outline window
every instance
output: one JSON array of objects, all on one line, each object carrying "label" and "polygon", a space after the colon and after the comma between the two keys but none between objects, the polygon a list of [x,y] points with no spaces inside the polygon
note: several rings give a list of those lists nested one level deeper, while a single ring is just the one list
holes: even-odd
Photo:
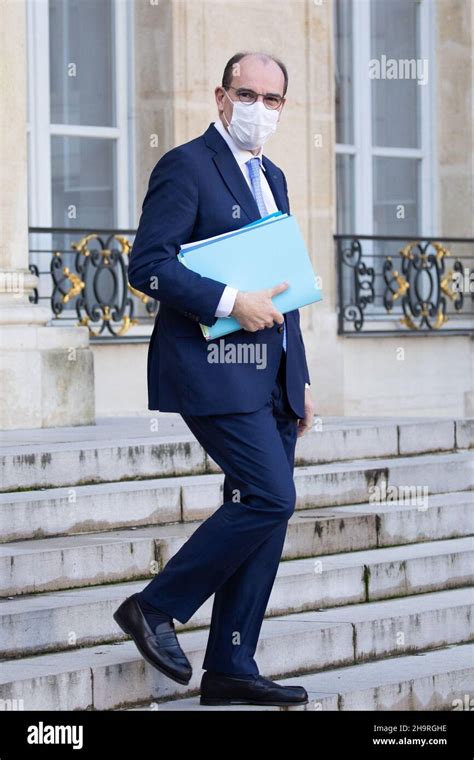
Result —
[{"label": "window", "polygon": [[28,132],[30,181],[30,226],[92,228],[129,227],[133,216],[133,192],[128,111],[131,100],[131,15],[132,5],[126,0],[28,0],[28,63],[29,73]]},{"label": "window", "polygon": [[432,35],[434,3],[428,0],[335,0],[336,154],[337,233],[352,233],[379,236],[411,236],[436,234],[434,208],[431,114],[434,73]]}]

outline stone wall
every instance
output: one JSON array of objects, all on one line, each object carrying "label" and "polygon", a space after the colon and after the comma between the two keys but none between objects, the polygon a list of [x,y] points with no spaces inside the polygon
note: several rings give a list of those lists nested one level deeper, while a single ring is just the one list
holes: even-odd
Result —
[{"label": "stone wall", "polygon": [[[473,341],[466,337],[442,337],[346,338],[337,336],[337,287],[335,257],[332,236],[335,229],[334,120],[332,2],[304,0],[233,0],[162,0],[155,6],[148,0],[135,0],[135,24],[137,220],[151,169],[165,151],[202,133],[216,116],[213,88],[219,83],[225,62],[236,50],[265,50],[283,58],[289,69],[288,101],[277,133],[266,146],[266,151],[287,175],[291,208],[302,227],[316,270],[323,280],[324,302],[302,310],[301,316],[317,411],[323,415],[473,414]],[[473,16],[470,0],[438,0],[436,19],[436,77],[437,99],[435,125],[437,152],[439,235],[473,237],[472,190],[472,84]],[[125,372],[131,364],[130,376],[123,388],[137,387],[137,393],[124,393],[124,404],[146,409],[143,378],[138,381],[135,361],[122,365]],[[110,365],[110,349],[96,347],[96,355],[102,352],[97,371]],[[129,346],[125,351],[134,352],[143,367],[146,346]],[[315,147],[316,136],[321,135],[321,147]],[[153,145],[154,134],[158,136],[158,146]]]}]

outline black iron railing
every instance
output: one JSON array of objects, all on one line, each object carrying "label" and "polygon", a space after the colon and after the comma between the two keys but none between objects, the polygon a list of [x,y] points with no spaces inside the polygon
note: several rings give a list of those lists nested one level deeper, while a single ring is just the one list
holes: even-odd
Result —
[{"label": "black iron railing", "polygon": [[[348,335],[405,335],[474,334],[474,239],[444,238],[443,239],[380,237],[360,235],[335,235],[338,282],[338,333]],[[39,276],[39,286],[31,297],[31,301],[50,305],[52,325],[73,324],[87,326],[94,341],[142,341],[148,339],[159,307],[158,302],[132,288],[127,280],[128,258],[136,230],[48,228],[31,227],[30,232],[30,270]]]},{"label": "black iron railing", "polygon": [[361,235],[335,235],[338,282],[338,333],[348,335],[390,335],[397,334],[412,335],[474,334],[474,239],[454,238],[432,239],[425,238],[377,237]]},{"label": "black iron railing", "polygon": [[157,301],[131,287],[127,280],[128,258],[135,234],[135,230],[101,230],[58,228],[34,228],[29,229],[30,239],[30,270],[39,276],[39,287],[30,297],[32,301],[50,305],[52,325],[76,324],[88,327],[92,339],[97,341],[116,340],[139,341],[148,339],[159,305]]}]

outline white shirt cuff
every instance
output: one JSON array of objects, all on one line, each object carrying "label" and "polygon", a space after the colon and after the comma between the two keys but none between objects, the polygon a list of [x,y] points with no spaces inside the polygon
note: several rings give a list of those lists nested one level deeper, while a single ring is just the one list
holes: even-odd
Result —
[{"label": "white shirt cuff", "polygon": [[238,290],[229,286],[226,286],[223,292],[215,313],[215,317],[225,317],[229,316],[233,309]]}]

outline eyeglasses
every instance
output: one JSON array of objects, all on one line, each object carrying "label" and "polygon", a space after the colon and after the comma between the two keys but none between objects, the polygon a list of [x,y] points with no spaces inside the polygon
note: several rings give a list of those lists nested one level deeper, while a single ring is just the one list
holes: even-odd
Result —
[{"label": "eyeglasses", "polygon": [[236,88],[232,86],[228,86],[223,89],[230,89],[235,90],[237,97],[240,102],[250,105],[256,102],[259,97],[261,97],[266,108],[274,110],[279,108],[283,100],[282,96],[275,94],[270,94],[260,95],[252,90],[245,88]]}]

